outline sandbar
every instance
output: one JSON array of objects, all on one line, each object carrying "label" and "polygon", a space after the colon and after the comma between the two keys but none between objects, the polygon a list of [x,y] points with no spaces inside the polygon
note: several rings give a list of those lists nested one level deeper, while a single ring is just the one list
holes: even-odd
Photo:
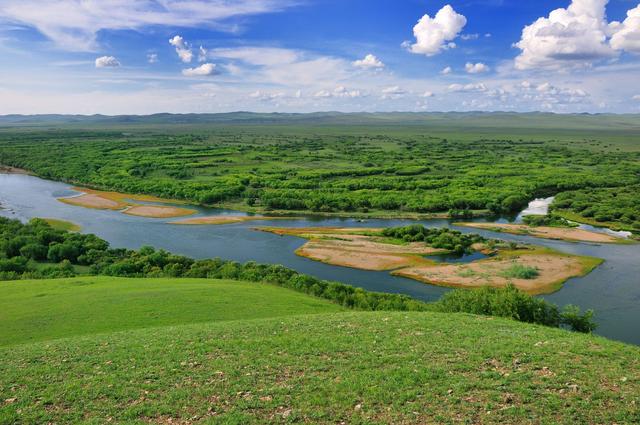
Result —
[{"label": "sandbar", "polygon": [[489,223],[472,223],[455,223],[455,225],[460,226],[513,234],[520,235],[526,235],[541,238],[574,242],[607,243],[627,243],[626,239],[603,233],[595,232],[577,228],[534,226],[523,224]]},{"label": "sandbar", "polygon": [[[521,290],[532,295],[552,293],[559,289],[564,282],[570,278],[584,276],[603,261],[599,259],[558,253],[554,251],[526,253],[514,256],[509,255],[486,259],[464,264],[443,264],[427,266],[410,267],[395,271],[392,274],[439,286],[466,288],[477,288],[485,286],[500,287],[512,284]],[[515,264],[538,269],[538,276],[531,279],[525,279],[506,277],[503,273]]]},{"label": "sandbar", "polygon": [[125,214],[151,218],[170,218],[188,216],[196,213],[197,211],[190,209],[168,206],[138,205],[130,207],[123,211]]},{"label": "sandbar", "polygon": [[258,228],[258,230],[284,235],[303,237],[310,240],[296,251],[297,255],[328,264],[367,270],[377,271],[392,270],[405,267],[432,263],[423,256],[446,252],[418,242],[403,244],[395,244],[385,243],[375,236],[366,234],[378,232],[382,229],[362,228]]}]

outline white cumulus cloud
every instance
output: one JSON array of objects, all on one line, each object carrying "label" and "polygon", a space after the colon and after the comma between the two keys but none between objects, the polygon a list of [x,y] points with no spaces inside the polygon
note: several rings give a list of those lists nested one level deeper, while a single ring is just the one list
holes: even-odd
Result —
[{"label": "white cumulus cloud", "polygon": [[110,68],[118,67],[120,66],[120,62],[113,56],[101,56],[103,57],[98,57],[95,61],[95,67],[98,68],[105,68],[112,67]]},{"label": "white cumulus cloud", "polygon": [[640,54],[640,4],[636,8],[632,9],[627,12],[627,18],[622,23],[612,22],[611,26],[615,32],[614,33],[611,38],[610,43],[612,47],[617,50],[624,50],[635,53]]},{"label": "white cumulus cloud", "polygon": [[446,5],[439,10],[433,18],[426,14],[420,19],[413,29],[413,33],[416,41],[412,44],[406,41],[405,46],[413,53],[431,56],[435,55],[446,49],[455,47],[454,39],[458,36],[468,21],[465,16],[458,14],[450,5]]},{"label": "white cumulus cloud", "polygon": [[466,72],[472,74],[484,73],[489,71],[490,69],[486,64],[482,63],[468,63],[470,62],[466,63],[465,68]]},{"label": "white cumulus cloud", "polygon": [[608,22],[606,16],[606,6],[609,0],[572,0],[568,8],[560,8],[551,12],[548,17],[541,17],[523,29],[521,40],[514,45],[522,51],[514,62],[517,69],[554,69],[582,67],[590,66],[600,60],[616,57],[620,51],[640,52],[640,6],[628,11],[625,22]]},{"label": "white cumulus cloud", "polygon": [[193,53],[190,47],[186,41],[179,35],[177,35],[172,38],[169,41],[170,44],[175,47],[177,53],[182,62],[187,63],[191,62],[193,57]]},{"label": "white cumulus cloud", "polygon": [[452,67],[448,66],[447,65],[440,73],[443,75],[448,75],[452,73],[453,71]]},{"label": "white cumulus cloud", "polygon": [[363,69],[381,69],[385,67],[385,64],[374,55],[372,54],[367,54],[363,59],[357,60],[351,63],[356,67]]},{"label": "white cumulus cloud", "polygon": [[209,76],[214,75],[217,73],[216,65],[212,63],[205,63],[197,67],[189,68],[182,70],[182,74],[185,76],[190,77]]},{"label": "white cumulus cloud", "polygon": [[147,55],[147,59],[148,63],[153,64],[158,62],[159,61],[158,56],[156,53],[151,53]]}]

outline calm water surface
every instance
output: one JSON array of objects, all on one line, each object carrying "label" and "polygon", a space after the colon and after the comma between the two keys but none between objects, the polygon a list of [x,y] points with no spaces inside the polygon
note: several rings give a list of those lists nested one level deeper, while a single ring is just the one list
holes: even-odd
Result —
[{"label": "calm water surface", "polygon": [[[88,209],[60,203],[56,198],[75,194],[67,184],[49,181],[26,175],[0,174],[0,215],[25,220],[35,217],[57,218],[71,221],[82,226],[82,232],[93,233],[110,242],[112,247],[137,248],[148,245],[196,258],[219,257],[243,262],[251,260],[262,263],[277,263],[320,278],[340,281],[374,291],[401,293],[427,301],[438,299],[447,289],[393,276],[386,272],[371,272],[324,264],[296,256],[293,252],[306,241],[299,238],[254,231],[254,226],[280,226],[284,227],[331,226],[368,227],[402,225],[416,222],[408,220],[369,220],[362,222],[350,219],[308,217],[303,219],[250,222],[217,226],[180,226],[168,224],[166,219],[155,219],[131,216],[114,211]],[[559,305],[572,304],[597,310],[598,334],[640,345],[640,245],[604,245],[571,243],[459,228],[464,232],[475,232],[486,236],[547,246],[569,253],[605,258],[606,262],[586,277],[570,279],[561,290],[544,298]],[[233,211],[197,207],[200,215],[239,214]],[[452,226],[447,220],[418,221],[428,227]]]}]

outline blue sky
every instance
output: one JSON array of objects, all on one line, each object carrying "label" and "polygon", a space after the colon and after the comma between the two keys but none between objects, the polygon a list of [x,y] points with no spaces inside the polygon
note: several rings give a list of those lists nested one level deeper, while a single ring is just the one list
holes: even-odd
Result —
[{"label": "blue sky", "polygon": [[330,110],[349,111],[402,111],[497,110],[571,112],[640,112],[640,5],[637,0],[456,0],[127,0],[0,0],[0,114],[19,113],[145,114],[159,112],[220,112],[241,110],[304,112]]}]

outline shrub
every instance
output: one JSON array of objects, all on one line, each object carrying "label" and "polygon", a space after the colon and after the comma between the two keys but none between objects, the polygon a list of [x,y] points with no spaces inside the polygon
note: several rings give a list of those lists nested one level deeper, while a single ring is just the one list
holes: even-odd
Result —
[{"label": "shrub", "polygon": [[558,307],[541,299],[533,297],[519,290],[513,284],[503,288],[484,287],[480,289],[459,289],[448,292],[435,305],[437,310],[443,312],[462,312],[481,315],[505,317],[529,323],[535,323],[548,326],[558,327],[561,323]]},{"label": "shrub", "polygon": [[523,265],[519,264],[514,264],[505,270],[501,273],[503,277],[509,278],[526,279],[533,279],[539,276],[539,271],[537,268]]}]

